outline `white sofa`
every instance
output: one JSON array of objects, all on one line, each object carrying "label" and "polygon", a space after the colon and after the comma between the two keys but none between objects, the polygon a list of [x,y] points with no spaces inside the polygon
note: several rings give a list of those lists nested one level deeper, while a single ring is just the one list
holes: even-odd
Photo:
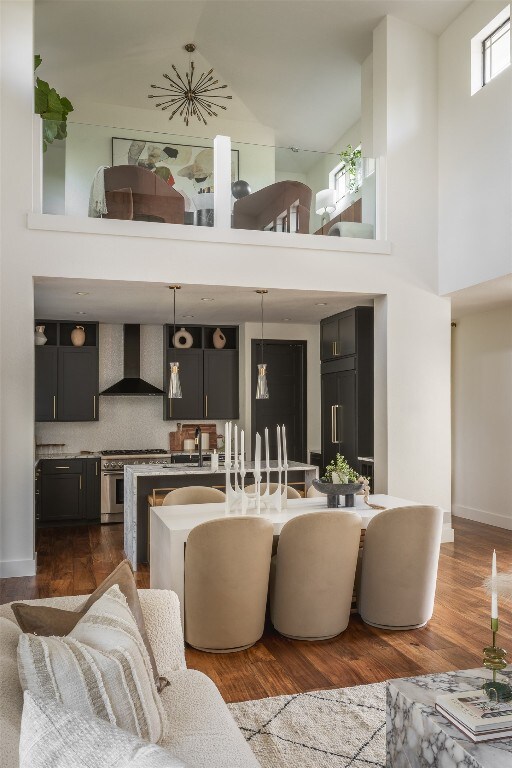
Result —
[{"label": "white sofa", "polygon": [[[166,590],[138,590],[147,631],[154,653],[159,673],[169,679],[170,683],[160,695],[168,720],[168,735],[162,746],[184,762],[187,768],[258,768],[259,764],[235,723],[217,688],[209,678],[200,672],[186,668],[178,599],[174,593]],[[2,768],[18,768],[18,749],[23,697],[18,675],[16,651],[20,632],[9,604],[0,605],[0,615],[15,623],[15,627],[4,626],[0,640],[0,744]],[[85,597],[61,597],[27,602],[71,610],[77,609],[85,602]]]}]

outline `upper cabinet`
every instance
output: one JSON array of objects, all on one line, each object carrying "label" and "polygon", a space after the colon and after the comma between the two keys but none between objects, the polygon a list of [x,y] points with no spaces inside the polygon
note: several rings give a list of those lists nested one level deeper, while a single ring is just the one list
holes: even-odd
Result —
[{"label": "upper cabinet", "polygon": [[326,319],[321,322],[321,360],[325,361],[356,354],[357,336],[357,325],[356,320],[361,309],[366,308],[359,308],[342,313]]},{"label": "upper cabinet", "polygon": [[71,337],[72,331],[76,328],[76,324],[66,322],[37,320],[36,325],[45,325],[46,345],[35,347],[35,421],[94,421],[98,419],[99,365],[98,336],[98,323],[84,323],[85,340],[82,346],[74,346]]},{"label": "upper cabinet", "polygon": [[167,325],[164,331],[164,388],[167,393],[169,386],[170,362],[178,362],[183,397],[179,399],[164,398],[164,418],[176,420],[189,419],[214,419],[218,420],[237,419],[239,415],[239,371],[238,326],[222,326],[220,330],[225,340],[225,346],[220,349],[215,347],[216,337],[216,326],[203,326],[191,325],[177,331],[185,330],[182,337],[193,344],[189,348],[173,347],[173,326]]}]

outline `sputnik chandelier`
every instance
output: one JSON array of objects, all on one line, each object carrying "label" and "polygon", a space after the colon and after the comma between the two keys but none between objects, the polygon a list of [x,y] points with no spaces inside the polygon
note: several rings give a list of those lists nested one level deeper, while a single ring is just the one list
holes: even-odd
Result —
[{"label": "sputnik chandelier", "polygon": [[183,78],[179,73],[175,65],[171,65],[175,75],[171,76],[167,74],[162,75],[170,82],[170,87],[151,84],[151,88],[161,91],[162,93],[148,95],[148,98],[161,98],[165,100],[155,104],[157,108],[161,107],[162,111],[169,109],[173,110],[169,117],[169,121],[177,114],[184,119],[185,123],[188,127],[190,118],[196,117],[198,121],[207,124],[206,117],[218,116],[216,109],[227,110],[225,106],[214,101],[220,99],[232,99],[232,95],[221,95],[213,92],[227,88],[227,85],[218,85],[218,79],[214,79],[213,69],[201,74],[195,81],[196,75],[194,63],[190,58],[191,54],[196,50],[195,44],[189,43],[183,47],[189,54],[189,67]]}]

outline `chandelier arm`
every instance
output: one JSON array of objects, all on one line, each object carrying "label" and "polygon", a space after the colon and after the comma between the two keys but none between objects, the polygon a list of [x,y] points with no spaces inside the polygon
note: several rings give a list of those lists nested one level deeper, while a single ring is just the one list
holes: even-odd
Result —
[{"label": "chandelier arm", "polygon": [[196,99],[197,103],[207,112],[211,114],[209,115],[211,116],[216,113],[212,112],[212,108],[211,103],[206,100],[202,99]]},{"label": "chandelier arm", "polygon": [[[167,74],[163,76],[168,79],[171,84],[179,90],[183,90],[184,84],[177,83],[177,82]],[[178,77],[181,81],[181,79],[178,73]]]},{"label": "chandelier arm", "polygon": [[217,87],[210,86],[203,88],[196,92],[200,93],[207,92],[211,92],[224,89],[228,86],[224,85],[220,85],[222,86],[215,86]]},{"label": "chandelier arm", "polygon": [[213,71],[214,70],[210,70],[210,71],[206,73],[202,73],[202,74],[198,81],[195,88],[202,87],[208,79],[211,79],[210,76]]},{"label": "chandelier arm", "polygon": [[187,86],[183,80],[181,76],[176,68],[174,64],[172,66],[173,69],[176,73],[178,79],[182,84],[183,88],[186,90],[188,90]]},{"label": "chandelier arm", "polygon": [[150,87],[154,89],[163,90],[170,92],[182,92],[182,89],[177,86],[173,86],[173,88],[169,88],[164,86],[159,86],[152,84]]},{"label": "chandelier arm", "polygon": [[169,120],[171,120],[176,114],[181,108],[182,110],[186,102],[187,101],[183,99],[174,110],[170,116],[169,115]]},{"label": "chandelier arm", "polygon": [[200,121],[202,121],[207,126],[207,122],[197,102],[193,103],[194,112]]}]

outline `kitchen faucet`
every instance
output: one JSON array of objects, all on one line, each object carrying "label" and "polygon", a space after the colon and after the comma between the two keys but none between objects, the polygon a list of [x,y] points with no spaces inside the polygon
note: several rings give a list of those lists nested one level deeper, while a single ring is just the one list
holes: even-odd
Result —
[{"label": "kitchen faucet", "polygon": [[198,466],[203,467],[202,443],[202,432],[200,427],[198,426],[195,431],[195,444],[198,450]]}]

